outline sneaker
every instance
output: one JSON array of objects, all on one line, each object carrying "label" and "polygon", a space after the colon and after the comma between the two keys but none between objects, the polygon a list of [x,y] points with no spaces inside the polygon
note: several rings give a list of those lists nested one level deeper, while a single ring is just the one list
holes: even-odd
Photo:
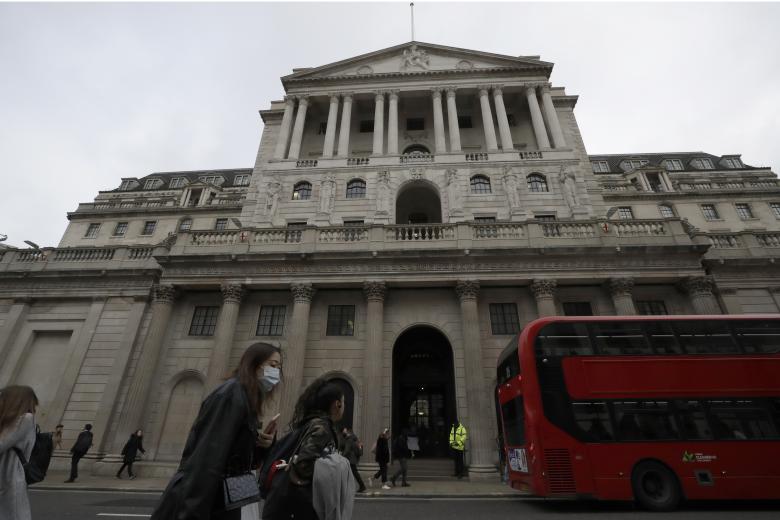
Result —
[{"label": "sneaker", "polygon": [[383,484],[381,488],[385,490],[390,490],[391,488],[390,486],[385,483],[386,484]]}]

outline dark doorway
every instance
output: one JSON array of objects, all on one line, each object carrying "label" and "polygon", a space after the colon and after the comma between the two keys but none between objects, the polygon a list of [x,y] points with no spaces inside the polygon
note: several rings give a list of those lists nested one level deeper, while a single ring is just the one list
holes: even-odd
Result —
[{"label": "dark doorway", "polygon": [[352,385],[345,379],[336,377],[329,380],[333,383],[339,386],[344,394],[344,400],[345,402],[343,418],[337,423],[334,426],[339,433],[344,427],[353,428],[354,398],[354,391]]},{"label": "dark doorway", "polygon": [[417,433],[420,448],[419,457],[448,457],[449,426],[456,413],[455,392],[452,349],[445,336],[432,327],[420,326],[409,329],[400,336],[394,345],[393,358],[392,430],[394,436],[404,430]]}]

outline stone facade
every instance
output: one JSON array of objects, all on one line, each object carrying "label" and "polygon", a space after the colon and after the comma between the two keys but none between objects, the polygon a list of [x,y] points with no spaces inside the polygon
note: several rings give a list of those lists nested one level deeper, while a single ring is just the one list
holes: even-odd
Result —
[{"label": "stone facade", "polygon": [[[131,430],[145,429],[147,454],[141,473],[170,474],[202,397],[236,364],[245,347],[256,341],[269,341],[283,348],[284,386],[277,406],[286,420],[301,388],[323,374],[344,385],[350,421],[369,444],[385,426],[418,428],[426,455],[441,455],[443,424],[457,415],[471,432],[469,455],[471,478],[494,478],[496,423],[492,400],[497,357],[519,327],[540,316],[569,313],[618,314],[776,313],[780,308],[777,256],[780,251],[780,188],[772,170],[744,165],[739,157],[691,153],[588,156],[573,111],[577,97],[547,83],[553,66],[534,57],[515,57],[413,42],[315,68],[299,69],[282,78],[286,97],[260,112],[265,124],[255,165],[251,169],[161,173],[126,180],[68,215],[70,223],[58,248],[0,250],[0,384],[33,384],[41,399],[40,423],[47,430],[62,421],[67,445],[86,422],[95,424],[94,471],[108,474]],[[66,464],[64,451],[54,464]]]}]

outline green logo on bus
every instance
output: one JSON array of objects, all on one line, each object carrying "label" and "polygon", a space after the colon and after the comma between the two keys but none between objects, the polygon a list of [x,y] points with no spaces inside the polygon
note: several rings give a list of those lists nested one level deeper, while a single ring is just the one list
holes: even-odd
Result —
[{"label": "green logo on bus", "polygon": [[688,453],[686,450],[683,455],[682,460],[684,462],[694,462],[695,460],[695,455],[692,453]]}]

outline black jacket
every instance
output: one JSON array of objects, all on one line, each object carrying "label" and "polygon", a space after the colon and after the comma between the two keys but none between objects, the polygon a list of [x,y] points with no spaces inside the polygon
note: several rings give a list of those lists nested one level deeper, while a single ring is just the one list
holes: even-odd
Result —
[{"label": "black jacket", "polygon": [[354,433],[348,433],[343,442],[342,455],[349,460],[350,465],[357,465],[362,454],[359,444],[359,440]]},{"label": "black jacket", "polygon": [[393,460],[408,459],[411,457],[411,453],[408,447],[408,440],[406,435],[402,433],[395,440],[393,447]]},{"label": "black jacket", "polygon": [[375,453],[375,461],[379,464],[387,464],[390,459],[388,440],[380,434],[376,442]]},{"label": "black jacket", "polygon": [[79,435],[75,443],[69,452],[82,456],[87,453],[92,445],[93,441],[93,435],[91,431],[83,430]]},{"label": "black jacket", "polygon": [[121,454],[123,455],[123,462],[127,464],[132,463],[135,461],[138,451],[145,454],[145,451],[142,445],[142,437],[139,437],[133,432],[122,450]]},{"label": "black jacket", "polygon": [[231,378],[216,389],[204,400],[186,441],[178,471],[172,478],[152,515],[152,520],[193,520],[210,518],[213,511],[224,510],[222,483],[224,476],[238,474],[250,470],[255,458],[261,455],[256,451],[258,421],[256,414],[250,409],[246,392],[236,378]]}]

